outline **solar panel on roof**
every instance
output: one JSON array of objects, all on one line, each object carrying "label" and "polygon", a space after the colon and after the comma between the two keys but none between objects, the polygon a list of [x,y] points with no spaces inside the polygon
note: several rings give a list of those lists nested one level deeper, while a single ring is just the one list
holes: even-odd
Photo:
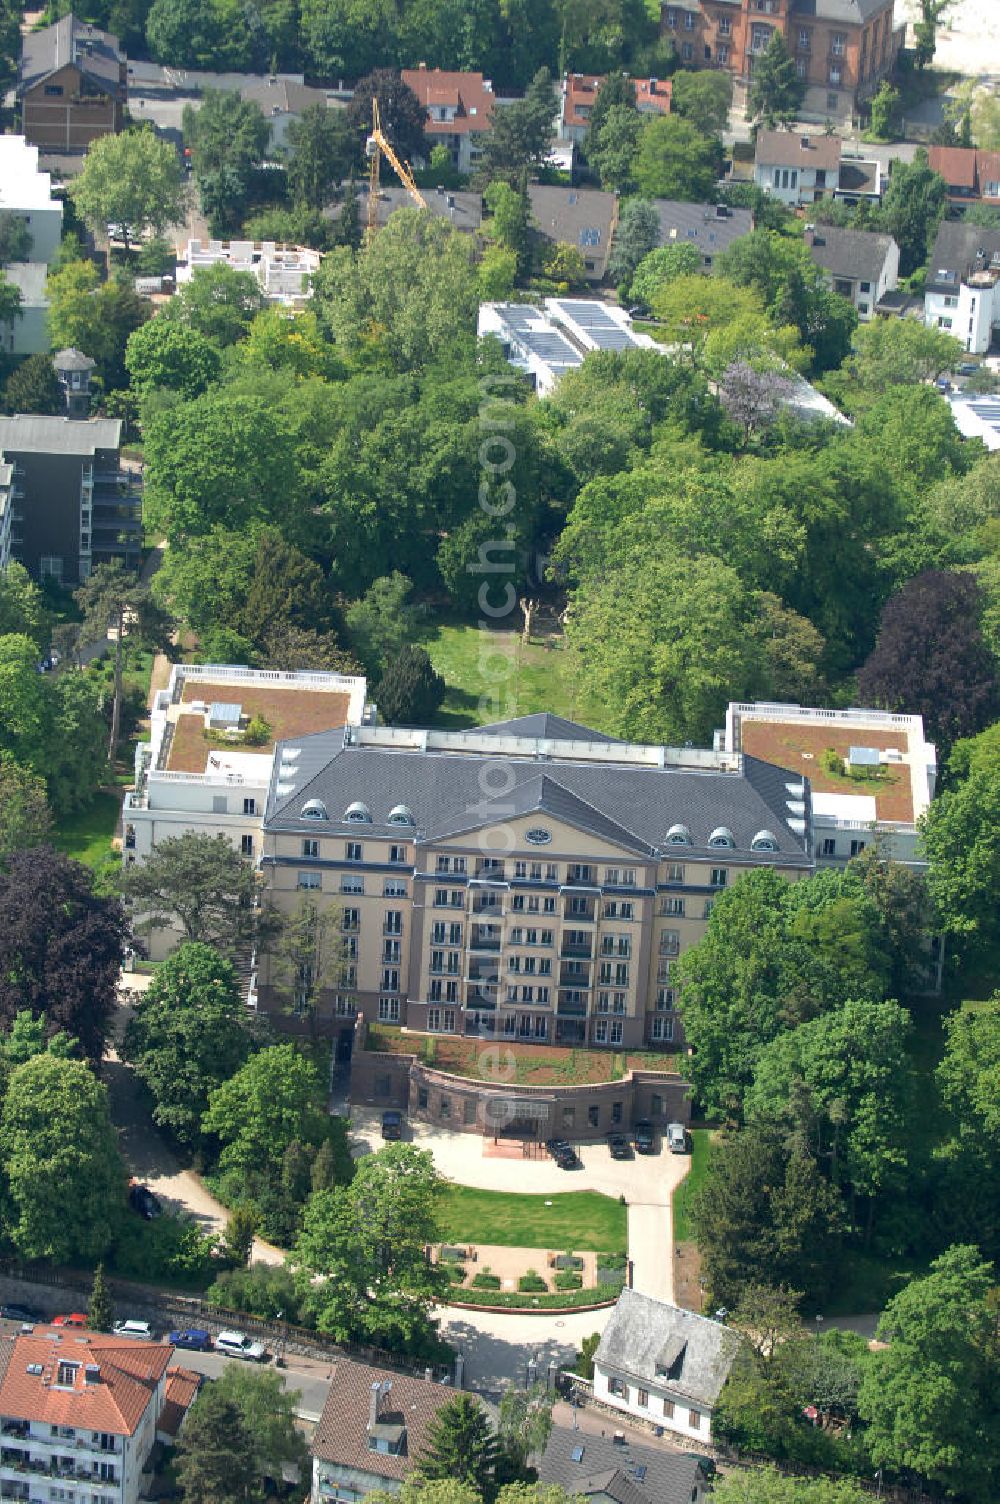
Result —
[{"label": "solar panel on roof", "polygon": [[571,1453],[571,1460],[575,1463],[579,1463],[583,1460],[584,1452],[584,1446],[575,1446]]},{"label": "solar panel on roof", "polygon": [[600,245],[601,235],[599,228],[595,227],[586,227],[580,230],[579,241],[580,245],[586,247],[596,247]]}]

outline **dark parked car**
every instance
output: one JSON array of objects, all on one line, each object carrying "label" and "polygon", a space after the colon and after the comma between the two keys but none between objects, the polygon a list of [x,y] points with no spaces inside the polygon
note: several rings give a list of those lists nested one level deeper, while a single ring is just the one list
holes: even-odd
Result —
[{"label": "dark parked car", "polygon": [[560,1169],[568,1170],[577,1168],[580,1162],[574,1148],[569,1143],[563,1143],[554,1151],[553,1156],[555,1163]]},{"label": "dark parked car", "polygon": [[162,1214],[162,1206],[159,1200],[151,1190],[145,1185],[135,1183],[130,1186],[129,1193],[129,1202],[133,1209],[146,1220],[151,1221]]},{"label": "dark parked car", "polygon": [[394,1110],[387,1110],[382,1114],[381,1135],[382,1139],[388,1141],[400,1140],[402,1135],[402,1115],[400,1111]]},{"label": "dark parked car", "polygon": [[633,1140],[636,1152],[644,1154],[652,1154],[655,1150],[655,1133],[650,1120],[642,1119],[635,1123],[633,1129]]},{"label": "dark parked car", "polygon": [[209,1331],[202,1329],[193,1328],[170,1332],[167,1339],[174,1347],[202,1351],[211,1351],[213,1347],[213,1341]]},{"label": "dark parked car", "polygon": [[631,1150],[627,1135],[621,1132],[610,1132],[607,1137],[610,1154],[612,1159],[623,1160],[630,1157]]},{"label": "dark parked car", "polygon": [[40,1323],[46,1320],[44,1314],[36,1309],[20,1304],[13,1303],[0,1305],[0,1317],[25,1324],[31,1324]]},{"label": "dark parked car", "polygon": [[976,373],[980,368],[977,363],[966,362],[959,365],[956,373],[960,376],[967,377]]}]

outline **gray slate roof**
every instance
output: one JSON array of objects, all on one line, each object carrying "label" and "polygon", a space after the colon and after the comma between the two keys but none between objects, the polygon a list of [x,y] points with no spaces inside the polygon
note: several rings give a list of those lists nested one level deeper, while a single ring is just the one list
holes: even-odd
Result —
[{"label": "gray slate roof", "polygon": [[842,141],[836,136],[788,130],[759,130],[754,157],[757,165],[789,167],[833,171],[839,168],[842,154]]},{"label": "gray slate roof", "polygon": [[59,416],[16,415],[0,417],[0,450],[9,453],[40,453],[70,455],[85,457],[93,455],[96,449],[116,449],[120,444],[121,420],[113,419],[76,420]]},{"label": "gray slate roof", "polygon": [[492,723],[473,729],[480,734],[504,734],[560,740],[581,740],[594,742],[613,743],[617,739],[578,723],[548,712],[530,714],[500,722]]},{"label": "gray slate roof", "polygon": [[[422,189],[428,211],[433,217],[445,219],[457,229],[469,232],[477,231],[482,223],[482,194],[464,190],[439,192],[435,189]],[[382,227],[397,209],[417,207],[406,189],[398,185],[382,184],[379,191],[378,222]],[[356,184],[359,212],[362,222],[366,222],[368,198],[367,184]],[[342,206],[336,205],[325,212],[330,219],[338,219]]]},{"label": "gray slate roof", "polygon": [[96,369],[96,361],[73,346],[59,351],[53,357],[53,365],[57,371],[78,372],[88,372]]},{"label": "gray slate roof", "polygon": [[614,224],[617,219],[617,200],[615,194],[592,189],[537,185],[528,187],[532,218],[538,233],[547,241],[570,243],[595,265],[595,274],[603,275],[610,249]]},{"label": "gray slate roof", "polygon": [[855,281],[862,280],[877,283],[893,243],[891,235],[817,224],[810,250],[813,260],[833,276]]},{"label": "gray slate roof", "polygon": [[790,7],[790,12],[793,17],[813,17],[824,20],[852,22],[858,24],[865,23],[885,7],[885,0],[794,0]]},{"label": "gray slate roof", "polygon": [[[327,808],[330,829],[362,836],[366,830],[399,831],[387,823],[390,810],[402,803],[413,812],[417,844],[491,825],[511,814],[547,813],[644,857],[663,849],[667,830],[677,822],[690,827],[692,847],[666,847],[670,851],[707,850],[709,835],[720,825],[732,830],[740,861],[774,862],[775,853],[750,851],[752,838],[766,828],[774,833],[783,859],[807,862],[805,839],[788,825],[789,774],[752,757],[744,757],[742,773],[579,761],[557,756],[551,742],[524,740],[520,754],[507,759],[512,784],[494,810],[483,812],[482,761],[476,754],[454,750],[410,750],[360,744],[340,727],[278,744],[264,821],[267,829],[315,828],[300,818],[305,801],[319,798]],[[344,811],[356,800],[368,805],[372,826],[343,821]],[[284,749],[299,749],[282,772]]]},{"label": "gray slate roof", "polygon": [[[737,1333],[717,1322],[629,1289],[624,1289],[595,1354],[595,1364],[674,1391],[678,1395],[711,1408],[717,1400],[742,1341]],[[657,1372],[658,1366],[670,1373]]]},{"label": "gray slate roof", "polygon": [[[696,1458],[673,1451],[629,1444],[623,1447],[602,1436],[555,1425],[537,1469],[540,1483],[560,1485],[571,1497],[606,1494],[621,1504],[687,1504],[702,1474]],[[636,1478],[635,1472],[644,1468],[645,1472],[641,1479]],[[573,1459],[578,1450],[583,1454],[579,1461]]]},{"label": "gray slate roof", "polygon": [[657,199],[652,201],[660,219],[660,243],[664,245],[690,243],[705,255],[714,256],[720,254],[735,240],[749,233],[753,227],[752,213],[749,209]]},{"label": "gray slate roof", "polygon": [[117,36],[77,19],[71,14],[37,32],[29,32],[24,38],[20,71],[19,93],[32,87],[71,62],[75,62],[83,75],[112,94],[120,93],[120,65],[124,60]]},{"label": "gray slate roof", "polygon": [[[991,229],[956,221],[943,221],[938,230],[929,261],[926,287],[931,290],[953,291],[961,277],[967,274],[982,251],[987,267],[995,254],[1000,254],[1000,229]],[[942,270],[953,274],[950,279],[939,275]]]}]

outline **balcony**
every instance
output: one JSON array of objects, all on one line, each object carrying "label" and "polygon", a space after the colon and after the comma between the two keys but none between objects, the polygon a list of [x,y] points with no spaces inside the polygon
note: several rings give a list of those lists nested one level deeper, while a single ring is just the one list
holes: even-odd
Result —
[{"label": "balcony", "polygon": [[573,957],[591,960],[593,953],[592,943],[589,938],[586,942],[573,942],[563,941],[560,952],[561,958]]},{"label": "balcony", "polygon": [[502,916],[505,912],[505,907],[499,896],[491,893],[476,893],[473,898],[472,909],[473,914],[488,913]]},{"label": "balcony", "polygon": [[586,1018],[588,1011],[587,1001],[583,1000],[577,1000],[560,991],[557,1002],[557,1013],[558,1017],[581,1018]]},{"label": "balcony", "polygon": [[472,961],[468,966],[467,979],[471,982],[494,984],[499,983],[499,972],[497,963],[488,961],[478,962]]},{"label": "balcony", "polygon": [[590,962],[562,962],[560,969],[560,982],[562,986],[589,988],[590,984],[591,970]]},{"label": "balcony", "polygon": [[467,989],[466,1009],[495,1011],[497,1004],[497,995],[498,989],[495,987],[488,989],[481,985]]},{"label": "balcony", "polygon": [[564,919],[572,922],[591,923],[595,921],[596,909],[595,900],[581,900],[577,898],[564,899],[563,912]]},{"label": "balcony", "polygon": [[469,950],[496,953],[500,951],[502,942],[499,930],[492,926],[473,926],[469,942]]},{"label": "balcony", "polygon": [[505,882],[504,862],[499,862],[495,865],[485,859],[477,862],[475,869],[475,878],[481,881]]}]

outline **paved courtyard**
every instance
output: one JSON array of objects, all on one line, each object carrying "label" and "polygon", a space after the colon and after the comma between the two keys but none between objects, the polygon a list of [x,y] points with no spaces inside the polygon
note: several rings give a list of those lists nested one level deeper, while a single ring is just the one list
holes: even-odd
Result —
[{"label": "paved courtyard", "polygon": [[[652,1156],[637,1155],[625,1161],[613,1161],[605,1142],[577,1146],[583,1167],[574,1171],[561,1171],[547,1155],[544,1159],[496,1158],[484,1153],[484,1139],[479,1134],[458,1132],[419,1122],[407,1125],[406,1134],[417,1146],[430,1150],[439,1172],[458,1183],[483,1189],[528,1194],[593,1190],[615,1197],[623,1194],[628,1205],[628,1241],[636,1288],[651,1296],[668,1301],[673,1299],[670,1247],[670,1203],[674,1191],[690,1165],[689,1156],[672,1155],[664,1149]],[[377,1109],[355,1108],[352,1113],[352,1135],[357,1153],[371,1152],[381,1146],[381,1114]]]}]

